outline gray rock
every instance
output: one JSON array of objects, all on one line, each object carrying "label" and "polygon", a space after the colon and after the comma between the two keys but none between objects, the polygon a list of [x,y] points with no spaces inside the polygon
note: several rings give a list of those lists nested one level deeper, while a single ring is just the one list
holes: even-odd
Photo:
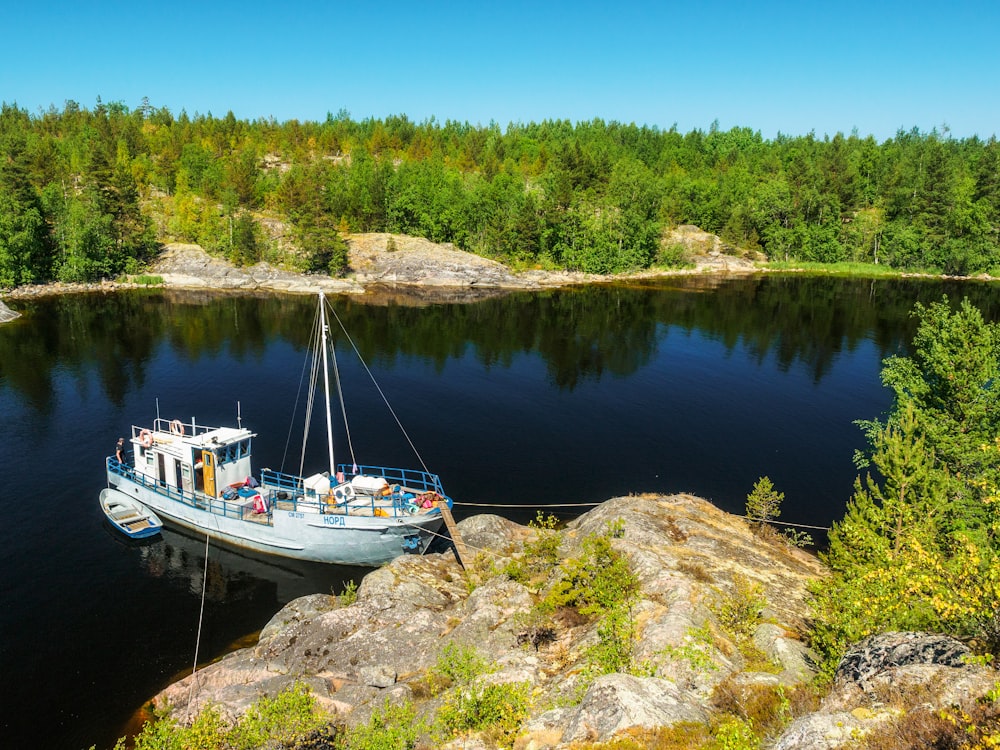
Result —
[{"label": "gray rock", "polygon": [[816,654],[798,639],[788,637],[784,629],[772,623],[763,623],[756,629],[753,639],[754,644],[769,659],[782,667],[782,682],[789,685],[809,681],[815,674]]},{"label": "gray rock", "polygon": [[862,722],[850,713],[846,712],[825,714],[811,714],[797,719],[790,724],[774,744],[773,750],[834,750],[845,746],[854,741],[861,731]]},{"label": "gray rock", "polygon": [[17,318],[21,315],[15,312],[9,308],[0,300],[0,323],[4,323]]},{"label": "gray rock", "polygon": [[298,598],[285,605],[265,626],[259,636],[259,640],[265,641],[277,635],[284,630],[337,607],[337,598],[333,596],[324,594],[313,594]]},{"label": "gray rock", "polygon": [[606,741],[619,732],[635,727],[652,728],[669,725],[683,721],[704,722],[707,718],[707,712],[697,697],[687,693],[672,682],[656,678],[640,678],[628,675],[612,674],[599,677],[587,692],[581,704],[563,731],[562,742],[587,741]]},{"label": "gray rock", "polygon": [[472,556],[481,551],[504,553],[512,552],[519,548],[527,534],[525,528],[512,521],[493,514],[477,514],[464,519],[458,523],[458,528],[463,540]]},{"label": "gray rock", "polygon": [[363,666],[359,671],[357,678],[358,684],[378,688],[387,688],[392,686],[396,683],[397,677],[397,673],[393,670],[381,665]]},{"label": "gray rock", "polygon": [[964,659],[969,653],[969,649],[959,641],[944,635],[914,632],[889,632],[871,636],[855,645],[845,654],[837,668],[834,678],[835,685],[855,683],[864,689],[881,673],[896,667],[918,664],[934,664],[958,668],[966,666]]},{"label": "gray rock", "polygon": [[831,691],[823,700],[821,710],[792,722],[775,745],[776,750],[797,750],[850,747],[854,741],[882,723],[894,719],[917,705],[935,708],[959,705],[985,694],[996,682],[997,674],[993,669],[964,662],[969,649],[950,637],[927,633],[891,632],[868,637],[851,648],[839,664]]}]

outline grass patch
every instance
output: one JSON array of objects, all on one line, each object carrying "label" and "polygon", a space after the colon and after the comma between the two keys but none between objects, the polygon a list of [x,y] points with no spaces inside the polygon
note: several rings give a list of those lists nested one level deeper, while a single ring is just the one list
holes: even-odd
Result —
[{"label": "grass patch", "polygon": [[925,273],[937,275],[939,271],[906,271],[879,264],[856,262],[823,263],[806,261],[791,261],[769,261],[761,265],[763,269],[774,271],[801,271],[817,274],[846,277],[858,277],[863,278],[900,277],[907,273]]},{"label": "grass patch", "polygon": [[127,282],[143,286],[159,286],[164,284],[164,280],[162,276],[156,275],[139,275],[127,277]]}]

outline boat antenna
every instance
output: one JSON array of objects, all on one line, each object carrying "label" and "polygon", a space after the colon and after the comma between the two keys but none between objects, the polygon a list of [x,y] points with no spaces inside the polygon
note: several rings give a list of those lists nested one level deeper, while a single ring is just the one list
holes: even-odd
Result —
[{"label": "boat antenna", "polygon": [[238,428],[242,428],[241,413],[241,407],[239,399],[237,402],[237,416]]},{"label": "boat antenna", "polygon": [[156,416],[158,422],[160,418],[160,410],[159,401],[158,397],[155,398],[156,410]]},{"label": "boat antenna", "polygon": [[335,477],[335,468],[333,442],[332,423],[330,404],[328,361],[327,345],[328,335],[328,327],[325,310],[325,295],[321,290],[319,294],[321,337],[324,382],[324,386],[329,462],[329,477]]}]

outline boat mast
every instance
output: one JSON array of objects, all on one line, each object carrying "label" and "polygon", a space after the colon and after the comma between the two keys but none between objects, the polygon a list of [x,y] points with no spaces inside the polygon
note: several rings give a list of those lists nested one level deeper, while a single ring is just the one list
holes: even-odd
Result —
[{"label": "boat mast", "polygon": [[332,482],[336,476],[335,469],[332,430],[331,405],[330,399],[327,344],[328,329],[325,312],[325,294],[320,290],[319,296],[321,321],[321,342],[323,362],[324,385],[326,408],[326,416],[329,462],[329,476]]}]

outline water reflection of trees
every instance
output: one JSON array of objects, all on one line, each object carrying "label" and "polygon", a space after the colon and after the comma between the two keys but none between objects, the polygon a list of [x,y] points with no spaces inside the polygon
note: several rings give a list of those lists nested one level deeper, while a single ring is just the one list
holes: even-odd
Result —
[{"label": "water reflection of trees", "polygon": [[[989,284],[902,280],[849,280],[789,275],[765,275],[748,278],[688,277],[634,285],[609,285],[533,293],[519,293],[471,304],[444,304],[419,307],[396,305],[375,306],[349,297],[336,299],[337,311],[366,361],[390,368],[401,358],[418,358],[442,368],[448,360],[472,354],[487,367],[508,367],[518,354],[535,353],[544,360],[554,385],[571,390],[584,380],[632,374],[649,363],[671,328],[722,342],[729,352],[742,346],[761,363],[772,356],[782,370],[801,362],[821,381],[839,353],[870,339],[883,356],[904,346],[913,332],[910,312],[915,301],[930,301],[947,292],[955,301],[966,295],[993,321],[1000,317],[997,296]],[[0,328],[0,384],[21,392],[36,409],[48,410],[55,368],[79,377],[93,370],[112,403],[120,404],[131,385],[142,385],[151,357],[159,346],[168,346],[181,359],[193,362],[202,356],[226,353],[238,361],[261,360],[274,340],[284,340],[304,349],[312,326],[315,303],[311,297],[147,291],[110,294],[86,294],[34,300],[17,305],[24,317]]]}]

